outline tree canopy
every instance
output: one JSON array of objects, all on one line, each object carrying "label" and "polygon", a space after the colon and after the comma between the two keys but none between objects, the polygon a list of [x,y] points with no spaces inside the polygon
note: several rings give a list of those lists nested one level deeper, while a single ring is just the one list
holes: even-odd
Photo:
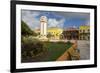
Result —
[{"label": "tree canopy", "polygon": [[21,34],[24,36],[28,35],[32,35],[36,36],[36,33],[30,29],[28,25],[23,21],[21,21]]}]

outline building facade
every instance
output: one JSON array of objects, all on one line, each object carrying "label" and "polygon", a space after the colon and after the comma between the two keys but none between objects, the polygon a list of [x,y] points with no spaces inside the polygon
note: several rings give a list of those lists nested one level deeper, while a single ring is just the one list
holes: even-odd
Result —
[{"label": "building facade", "polygon": [[84,25],[82,26],[80,26],[79,29],[79,39],[82,40],[90,40],[90,26]]},{"label": "building facade", "polygon": [[[63,31],[63,29],[56,27],[51,27],[47,29],[47,36],[45,37],[52,39],[60,39],[60,37]],[[34,29],[35,33],[40,34],[41,34],[41,30],[40,29],[36,29],[35,31]]]},{"label": "building facade", "polygon": [[62,34],[63,34],[64,39],[73,40],[78,40],[79,38],[79,29],[75,28],[67,28],[69,29],[65,29]]},{"label": "building facade", "polygon": [[47,33],[51,35],[51,37],[49,38],[54,39],[60,39],[60,37],[63,31],[63,29],[56,27],[50,27],[52,28],[48,28]]}]

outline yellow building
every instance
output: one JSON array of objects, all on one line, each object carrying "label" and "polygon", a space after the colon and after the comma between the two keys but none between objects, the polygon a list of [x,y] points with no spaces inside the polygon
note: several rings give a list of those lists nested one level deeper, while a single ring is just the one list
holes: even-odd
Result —
[{"label": "yellow building", "polygon": [[63,30],[63,29],[56,27],[50,27],[52,28],[48,28],[47,33],[50,34],[51,34],[51,38],[54,39],[60,39],[60,35],[62,34]]},{"label": "yellow building", "polygon": [[82,40],[89,40],[90,38],[90,26],[84,25],[83,25],[79,27],[79,39]]},{"label": "yellow building", "polygon": [[[63,29],[56,27],[50,27],[52,28],[48,28],[47,31],[47,37],[53,39],[60,39],[60,35],[62,34],[63,30]],[[37,30],[33,30],[38,34],[40,34],[40,29],[35,29]]]}]

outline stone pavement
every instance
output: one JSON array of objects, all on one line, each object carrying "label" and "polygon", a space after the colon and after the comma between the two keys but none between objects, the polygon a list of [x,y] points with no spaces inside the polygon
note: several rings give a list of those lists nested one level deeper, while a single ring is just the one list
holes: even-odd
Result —
[{"label": "stone pavement", "polygon": [[82,40],[78,40],[78,48],[80,51],[80,60],[86,60],[90,59],[90,41]]}]

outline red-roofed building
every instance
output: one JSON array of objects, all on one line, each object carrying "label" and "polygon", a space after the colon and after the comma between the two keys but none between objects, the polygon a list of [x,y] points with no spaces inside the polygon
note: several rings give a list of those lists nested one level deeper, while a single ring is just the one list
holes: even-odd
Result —
[{"label": "red-roofed building", "polygon": [[66,29],[63,31],[63,35],[64,39],[72,40],[75,39],[73,40],[78,40],[79,38],[79,29],[75,28],[69,28],[67,29]]}]

